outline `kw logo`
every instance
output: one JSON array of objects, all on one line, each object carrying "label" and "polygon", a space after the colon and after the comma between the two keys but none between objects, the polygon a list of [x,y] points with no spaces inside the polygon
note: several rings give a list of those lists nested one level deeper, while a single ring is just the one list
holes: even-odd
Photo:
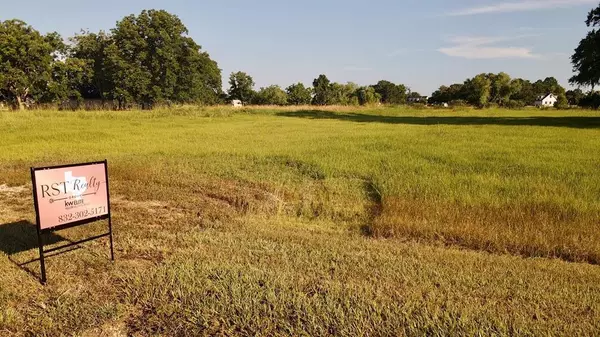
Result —
[{"label": "kw logo", "polygon": [[65,201],[65,208],[68,208],[84,204],[84,200],[82,199],[77,200]]}]

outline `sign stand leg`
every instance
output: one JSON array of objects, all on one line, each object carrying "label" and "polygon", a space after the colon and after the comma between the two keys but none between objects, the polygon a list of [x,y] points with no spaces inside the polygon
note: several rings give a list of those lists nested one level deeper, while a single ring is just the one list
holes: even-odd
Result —
[{"label": "sign stand leg", "polygon": [[110,243],[111,261],[115,261],[114,254],[113,242],[112,221],[112,217],[110,207],[110,190],[108,180],[108,166],[106,158],[103,162],[104,163],[104,167],[106,180],[107,202],[108,211],[108,215],[109,235]]},{"label": "sign stand leg", "polygon": [[39,250],[40,260],[41,280],[42,284],[46,285],[46,273],[44,256],[43,241],[42,234],[38,228],[37,234],[38,232],[38,240]]},{"label": "sign stand leg", "polygon": [[112,224],[112,220],[110,215],[108,220],[109,228],[109,235],[110,245],[111,261],[115,262],[114,254],[113,241]]}]

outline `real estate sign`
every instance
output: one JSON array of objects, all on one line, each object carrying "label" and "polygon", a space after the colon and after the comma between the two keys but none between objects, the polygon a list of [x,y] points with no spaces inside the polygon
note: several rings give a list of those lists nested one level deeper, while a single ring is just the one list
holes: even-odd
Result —
[{"label": "real estate sign", "polygon": [[[46,282],[44,254],[70,247],[85,242],[105,237],[110,237],[110,245],[111,259],[114,260],[112,231],[107,164],[106,160],[99,162],[38,168],[31,168],[34,204],[36,215],[37,229],[39,246],[42,283]],[[89,223],[104,219],[108,219],[109,232],[44,251],[44,233]]]},{"label": "real estate sign", "polygon": [[100,218],[105,218],[109,215],[106,163],[98,163],[37,169],[32,169],[37,213],[39,218],[37,226],[42,230],[63,226],[78,222],[94,221]]}]

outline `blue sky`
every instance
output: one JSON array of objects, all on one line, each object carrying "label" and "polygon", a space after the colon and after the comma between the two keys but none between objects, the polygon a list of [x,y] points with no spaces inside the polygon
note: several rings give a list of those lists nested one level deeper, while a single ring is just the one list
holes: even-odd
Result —
[{"label": "blue sky", "polygon": [[229,73],[240,70],[251,74],[259,87],[277,83],[283,87],[298,81],[310,84],[315,77],[324,72],[332,81],[345,82],[351,81],[362,85],[373,84],[382,79],[406,84],[413,90],[428,95],[440,85],[459,82],[478,73],[505,71],[512,76],[535,80],[553,75],[566,87],[571,74],[570,55],[587,31],[584,22],[588,11],[599,4],[598,0],[377,0],[366,1],[346,0],[261,1],[235,0],[210,1],[104,0],[100,2],[65,0],[61,1],[29,0],[26,6],[21,2],[0,0],[0,20],[20,18],[42,32],[57,31],[66,38],[83,29],[109,31],[122,16],[139,12],[143,9],[164,9],[179,16],[188,28],[192,37],[217,61],[223,70],[224,84]]}]

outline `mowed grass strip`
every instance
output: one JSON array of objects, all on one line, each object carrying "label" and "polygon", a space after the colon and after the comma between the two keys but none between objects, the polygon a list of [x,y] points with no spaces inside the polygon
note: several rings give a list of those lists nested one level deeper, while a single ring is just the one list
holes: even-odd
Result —
[{"label": "mowed grass strip", "polygon": [[[0,269],[8,271],[0,276],[0,332],[17,335],[101,334],[113,331],[146,335],[246,334],[251,335],[446,335],[451,334],[516,335],[595,335],[599,330],[598,220],[600,177],[598,113],[582,111],[439,111],[392,109],[337,109],[250,109],[235,111],[225,108],[160,110],[149,112],[48,112],[0,113],[0,186],[0,255]],[[13,264],[35,257],[35,244],[18,245],[13,238],[27,236],[27,223],[33,221],[28,166],[95,160],[108,158],[114,207],[118,262],[114,266],[105,260],[106,242],[97,242],[49,261],[50,286],[41,288],[30,274]],[[99,226],[69,230],[58,235],[75,239],[101,230]],[[541,258],[526,259],[521,257],[550,257],[578,263]],[[35,274],[36,263],[25,267]]]}]

